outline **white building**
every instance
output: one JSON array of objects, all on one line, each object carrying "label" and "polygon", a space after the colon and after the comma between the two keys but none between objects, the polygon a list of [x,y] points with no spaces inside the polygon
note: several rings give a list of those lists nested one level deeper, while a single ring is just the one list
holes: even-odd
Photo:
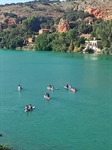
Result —
[{"label": "white building", "polygon": [[84,53],[86,50],[87,48],[88,50],[88,48],[93,50],[95,53],[98,49],[99,52],[99,48],[101,44],[101,40],[96,40],[94,37],[94,40],[91,40],[85,41],[85,49],[83,51]]}]

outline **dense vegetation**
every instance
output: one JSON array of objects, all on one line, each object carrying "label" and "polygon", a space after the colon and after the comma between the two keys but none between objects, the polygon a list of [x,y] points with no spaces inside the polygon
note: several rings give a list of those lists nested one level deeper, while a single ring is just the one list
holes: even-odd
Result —
[{"label": "dense vegetation", "polygon": [[[33,39],[33,43],[36,45],[35,50],[57,51],[66,52],[81,52],[84,47],[85,39],[79,35],[83,34],[91,34],[91,39],[96,36],[96,39],[101,39],[102,43],[100,48],[102,49],[102,53],[108,54],[112,54],[112,20],[108,21],[104,21],[101,19],[97,19],[93,16],[89,14],[82,11],[77,11],[72,9],[72,8],[64,12],[64,15],[55,19],[51,17],[36,16],[32,16],[28,18],[24,17],[20,18],[16,14],[10,13],[6,13],[3,15],[15,18],[16,22],[16,24],[10,25],[7,26],[7,20],[6,20],[5,24],[1,23],[0,42],[0,47],[3,48],[12,49],[16,49],[17,47],[21,47],[25,46],[25,39],[32,37]],[[57,32],[57,28],[59,23],[60,18],[63,18],[69,21],[70,25],[70,30],[66,32],[64,32],[60,34]],[[51,30],[50,34],[45,34],[37,35],[40,28],[46,28]],[[93,23],[89,23],[85,20],[88,16],[93,18]],[[35,35],[39,36],[37,37]],[[46,3],[47,5],[47,0]],[[61,10],[56,10],[59,11]]]},{"label": "dense vegetation", "polygon": [[0,145],[0,150],[11,150],[11,148],[8,148],[10,147]]}]

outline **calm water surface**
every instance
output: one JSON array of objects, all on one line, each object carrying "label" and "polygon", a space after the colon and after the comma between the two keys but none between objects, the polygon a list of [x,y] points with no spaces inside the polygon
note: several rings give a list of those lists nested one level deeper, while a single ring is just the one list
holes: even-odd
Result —
[{"label": "calm water surface", "polygon": [[[26,51],[22,51],[0,50],[0,131],[3,135],[3,137],[0,137],[0,144],[8,145],[14,148],[14,150],[112,150],[112,56],[101,55],[75,54],[64,53],[44,52]],[[78,93],[74,93],[65,89],[64,90],[64,85],[67,83],[71,84],[74,87],[78,89]],[[32,112],[25,113],[24,110],[25,105],[30,104],[30,103],[36,107]],[[51,97],[50,101],[46,101],[43,96],[44,92],[49,92]],[[57,89],[53,91],[48,91],[46,87],[50,84],[54,85]],[[17,87],[20,83],[24,89],[21,92],[17,91]]]}]

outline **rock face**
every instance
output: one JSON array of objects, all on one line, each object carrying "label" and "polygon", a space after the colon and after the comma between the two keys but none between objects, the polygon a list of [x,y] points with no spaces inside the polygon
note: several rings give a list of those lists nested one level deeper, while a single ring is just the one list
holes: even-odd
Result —
[{"label": "rock face", "polygon": [[[108,17],[108,13],[111,11],[108,9],[102,10],[95,8],[97,9],[91,8],[89,8],[89,9],[85,11],[90,12],[88,13],[92,14],[97,18],[101,18],[105,20],[109,20],[112,19],[112,18]],[[112,16],[111,15],[111,17],[112,17]]]},{"label": "rock face", "polygon": [[82,11],[87,12],[93,15],[97,18],[102,18],[104,20],[111,20],[112,18],[112,0],[85,0],[87,1],[79,2],[81,3],[77,2],[75,8],[74,6],[74,10],[81,11],[79,10],[84,10]]},{"label": "rock face", "polygon": [[[84,0],[68,1],[52,2],[52,3],[50,2],[46,5],[36,0],[35,1],[23,3],[19,3],[15,4],[13,3],[9,5],[0,5],[0,22],[4,23],[4,22],[8,17],[12,17],[9,15],[12,13],[17,15],[17,17],[23,18],[21,17],[42,16],[47,16],[51,17],[55,19],[55,18],[63,16],[65,12],[72,8],[76,11],[80,11],[81,10],[85,12],[89,12],[89,13],[94,15],[97,18],[101,18],[104,20],[111,20],[112,18],[112,0]],[[11,19],[10,21],[9,25],[11,23]],[[7,17],[6,18],[6,13],[7,15]]]},{"label": "rock face", "polygon": [[68,21],[62,18],[61,17],[58,27],[58,32],[60,33],[68,31],[70,29],[70,25]]},{"label": "rock face", "polygon": [[96,1],[86,4],[86,8],[83,10],[85,11],[91,14],[92,14],[97,18],[102,18],[104,20],[111,20],[112,18],[112,1],[110,0],[101,0],[103,1],[100,0],[98,1]]}]

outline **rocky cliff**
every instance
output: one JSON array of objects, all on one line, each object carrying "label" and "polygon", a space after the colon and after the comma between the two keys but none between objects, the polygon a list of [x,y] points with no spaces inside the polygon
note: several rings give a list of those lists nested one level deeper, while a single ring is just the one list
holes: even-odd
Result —
[{"label": "rocky cliff", "polygon": [[92,14],[97,18],[102,18],[104,20],[111,20],[112,18],[112,1],[110,0],[101,0],[103,1],[99,0],[101,1],[95,1],[91,3],[88,3],[87,7],[83,10],[86,12],[86,11],[89,12],[91,14]]},{"label": "rocky cliff", "polygon": [[94,15],[97,18],[101,18],[105,20],[111,20],[112,18],[112,0],[75,0],[77,1],[68,2],[62,1],[64,2],[54,2],[50,3],[50,2],[47,4],[41,3],[37,1],[32,1],[24,3],[18,3],[12,4],[0,5],[0,22],[4,22],[4,21],[6,18],[7,17],[3,14],[9,13],[13,13],[20,17],[26,16],[24,17],[37,16],[49,16],[55,18],[62,16],[64,13],[65,12],[69,11],[67,10],[72,8],[75,10],[82,10],[89,13]]},{"label": "rocky cliff", "polygon": [[62,18],[61,17],[58,27],[58,32],[60,33],[68,31],[70,28],[69,22],[66,20]]}]

